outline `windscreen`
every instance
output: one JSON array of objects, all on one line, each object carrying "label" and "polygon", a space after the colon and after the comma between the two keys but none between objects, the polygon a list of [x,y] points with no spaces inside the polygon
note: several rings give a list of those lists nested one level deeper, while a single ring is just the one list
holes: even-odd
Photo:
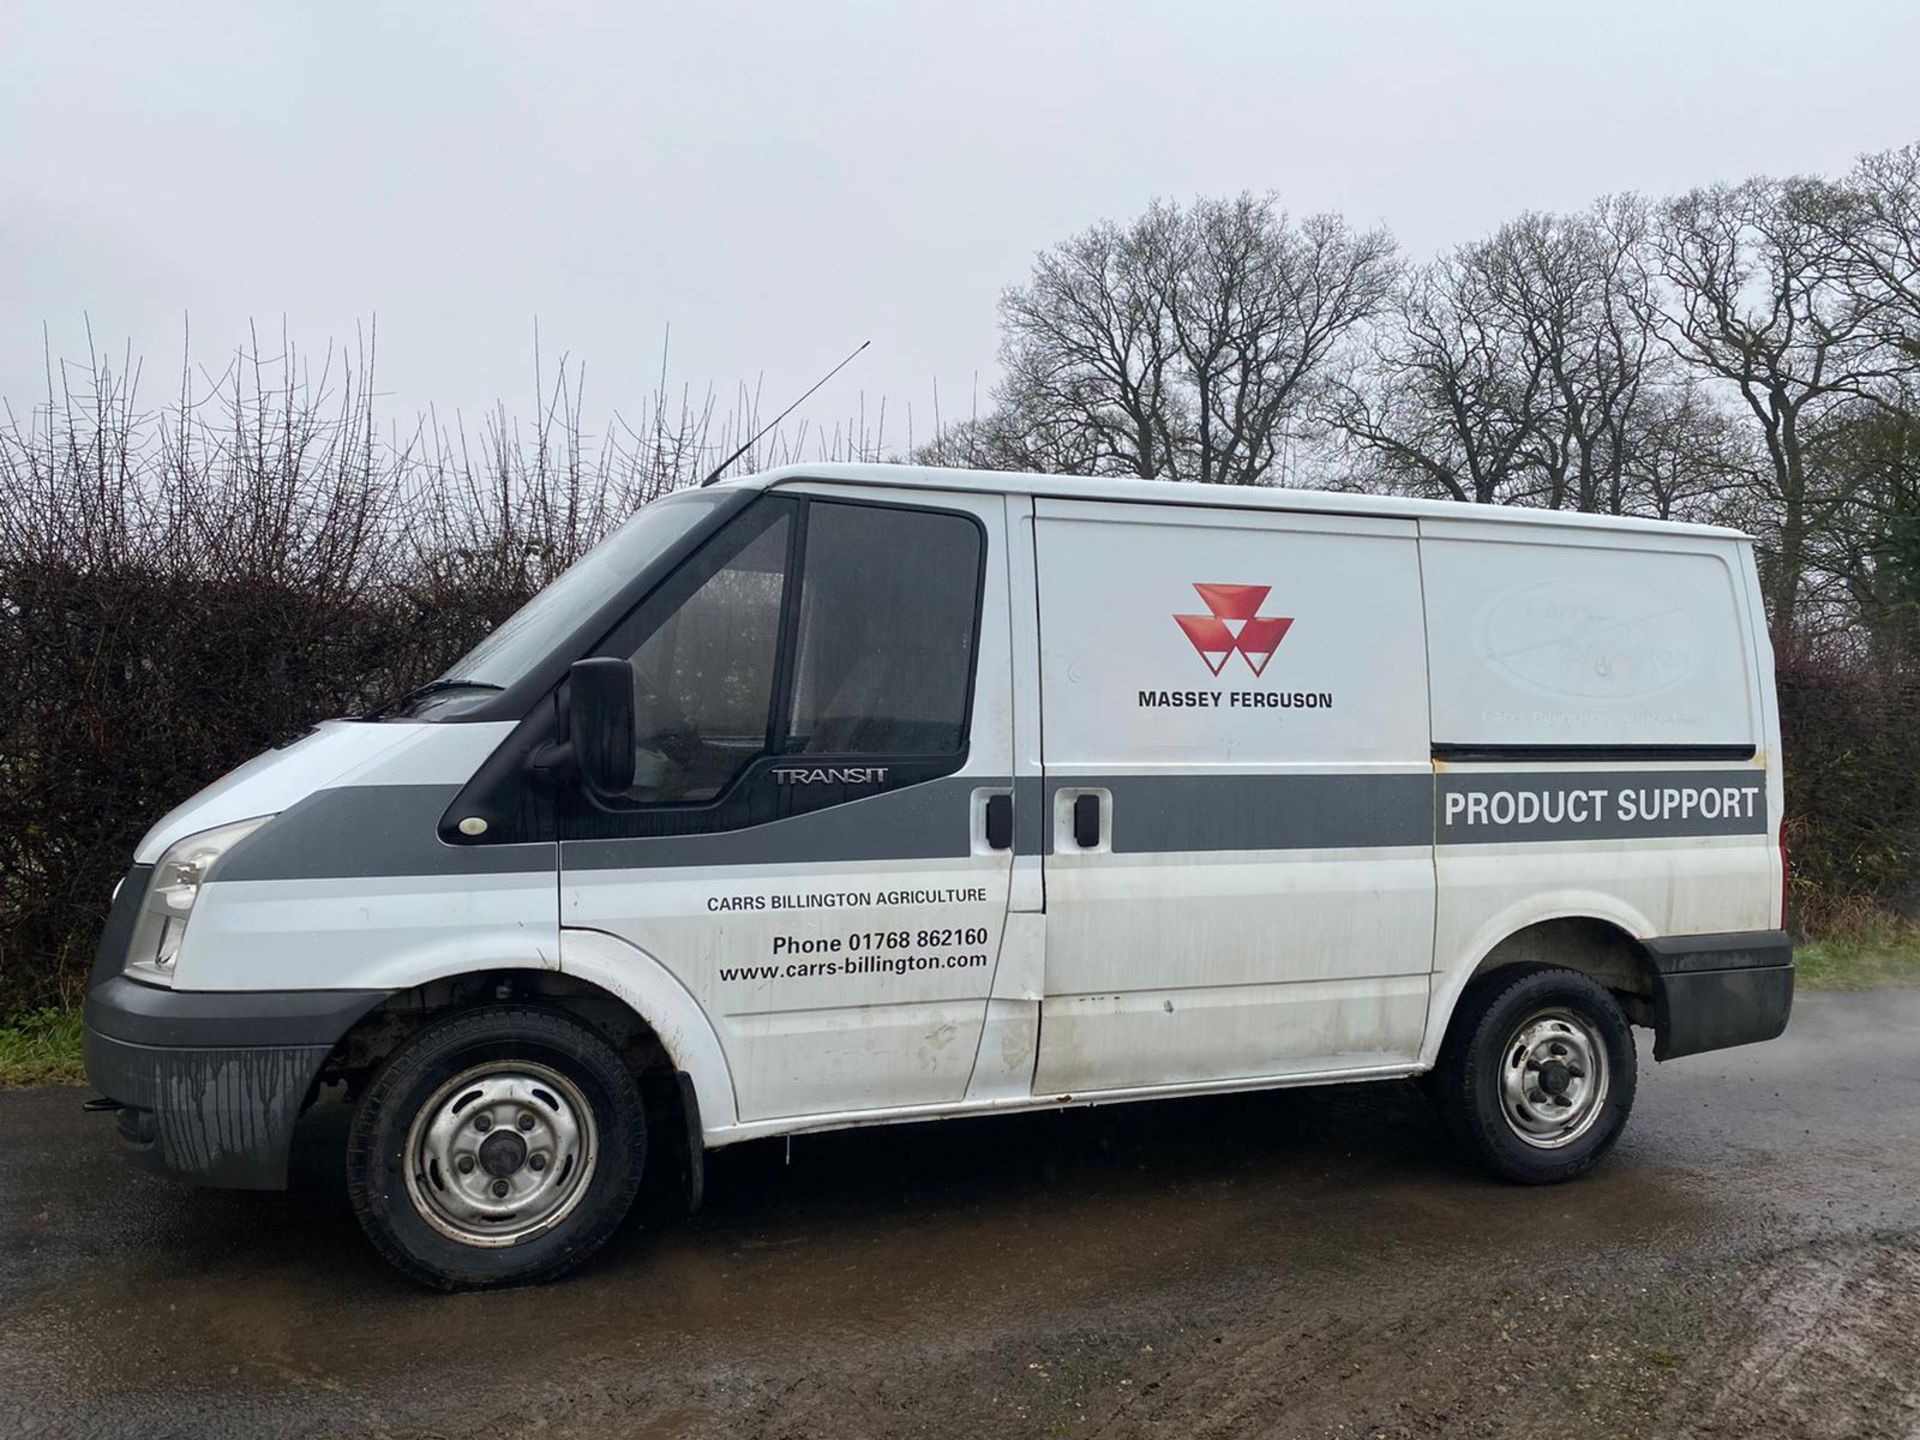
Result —
[{"label": "windscreen", "polygon": [[659,499],[647,505],[574,564],[446,671],[443,677],[508,687],[540,663],[581,619],[652,560],[695,528],[721,499],[713,493],[687,493]]}]

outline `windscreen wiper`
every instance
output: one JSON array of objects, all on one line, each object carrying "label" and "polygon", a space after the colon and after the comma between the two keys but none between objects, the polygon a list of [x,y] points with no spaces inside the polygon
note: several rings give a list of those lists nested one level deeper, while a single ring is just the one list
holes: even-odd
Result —
[{"label": "windscreen wiper", "polygon": [[434,695],[455,690],[481,690],[498,692],[505,687],[495,683],[459,678],[440,678],[425,683],[384,702],[358,718],[371,721]]}]

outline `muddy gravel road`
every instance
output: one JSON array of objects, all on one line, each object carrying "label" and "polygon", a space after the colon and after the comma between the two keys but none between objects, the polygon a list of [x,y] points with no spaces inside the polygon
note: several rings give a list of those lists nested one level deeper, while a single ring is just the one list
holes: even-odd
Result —
[{"label": "muddy gravel road", "polygon": [[301,1150],[301,1188],[285,1196],[194,1192],[142,1175],[114,1155],[107,1121],[82,1114],[73,1088],[0,1094],[0,1434],[12,1436],[1067,1436],[1920,1436],[1920,991],[1804,997],[1782,1042],[1646,1068],[1629,1137],[1599,1170],[1575,1186],[1529,1191],[1485,1180],[1455,1159],[1414,1087],[1378,1085],[870,1131],[749,1146],[713,1157],[707,1206],[695,1219],[641,1218],[580,1277],[542,1290],[447,1298],[416,1291],[373,1257],[330,1175],[338,1118],[317,1113]]}]

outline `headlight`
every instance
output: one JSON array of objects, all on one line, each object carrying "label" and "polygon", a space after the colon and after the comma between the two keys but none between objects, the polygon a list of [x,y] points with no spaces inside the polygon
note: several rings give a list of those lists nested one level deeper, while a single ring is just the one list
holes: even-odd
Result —
[{"label": "headlight", "polygon": [[274,817],[261,816],[210,829],[184,838],[168,849],[156,864],[134,928],[124,968],[126,974],[146,982],[167,985],[173,984],[173,968],[202,884],[213,866],[232,846]]}]

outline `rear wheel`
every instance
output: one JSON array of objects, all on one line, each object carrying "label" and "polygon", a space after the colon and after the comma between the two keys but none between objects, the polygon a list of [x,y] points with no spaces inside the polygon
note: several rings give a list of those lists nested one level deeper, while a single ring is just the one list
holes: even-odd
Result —
[{"label": "rear wheel", "polygon": [[598,1035],[565,1014],[527,1007],[494,1006],[458,1014],[428,1026],[392,1056],[368,1089],[353,1120],[348,1153],[349,1195],[362,1226],[384,1257],[416,1280],[442,1289],[475,1289],[550,1279],[580,1265],[616,1230],[629,1211],[645,1163],[646,1127],[638,1088],[622,1060]]},{"label": "rear wheel", "polygon": [[1632,1108],[1638,1074],[1631,1028],[1615,997],[1591,978],[1566,968],[1497,971],[1473,983],[1458,1004],[1434,1076],[1433,1093],[1450,1130],[1476,1157],[1505,1178],[1532,1185],[1570,1180],[1591,1167],[1616,1142]]}]

